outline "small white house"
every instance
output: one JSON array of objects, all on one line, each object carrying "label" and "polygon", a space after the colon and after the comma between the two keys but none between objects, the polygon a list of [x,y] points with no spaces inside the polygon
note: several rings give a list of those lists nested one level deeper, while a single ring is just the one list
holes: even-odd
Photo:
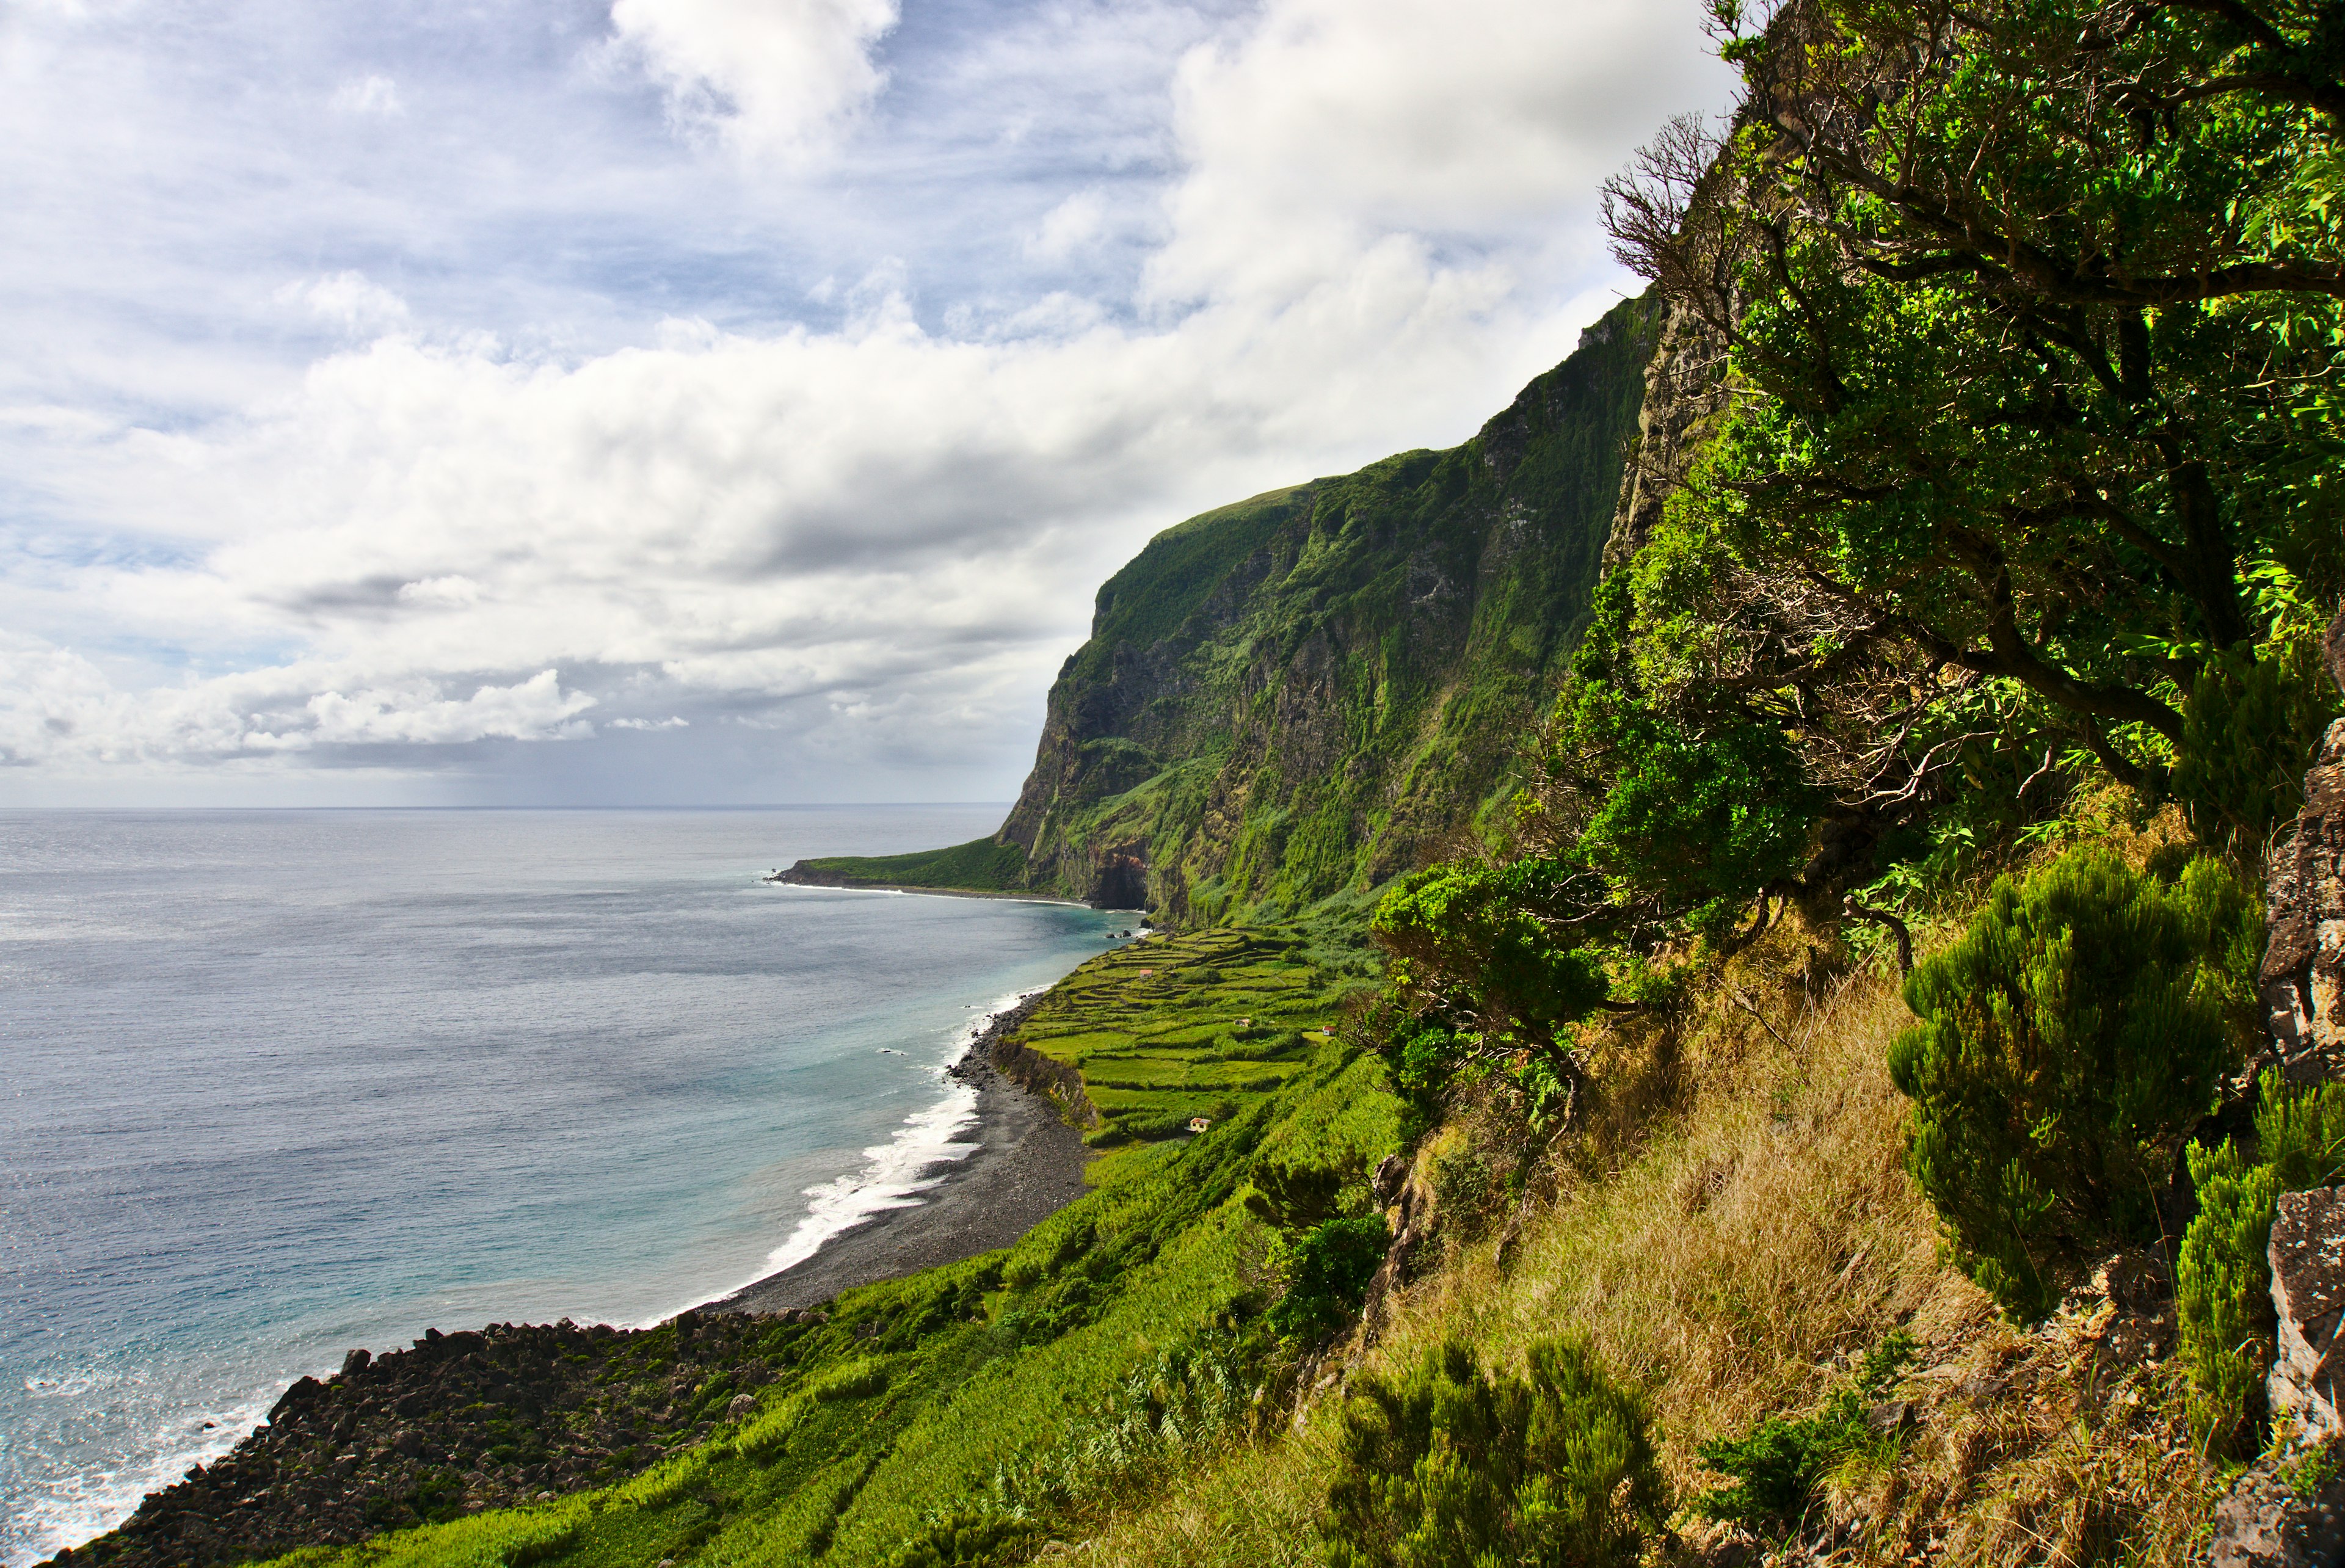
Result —
[{"label": "small white house", "polygon": [[1204,1133],[1211,1127],[1211,1119],[1201,1115],[1191,1118],[1188,1124],[1188,1129],[1193,1135]]}]

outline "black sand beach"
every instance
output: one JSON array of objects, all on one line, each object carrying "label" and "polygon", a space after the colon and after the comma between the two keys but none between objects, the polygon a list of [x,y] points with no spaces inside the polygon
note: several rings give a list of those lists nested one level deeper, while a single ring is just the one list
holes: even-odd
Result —
[{"label": "black sand beach", "polygon": [[951,1073],[979,1091],[976,1148],[913,1208],[887,1211],[825,1243],[812,1258],[704,1306],[703,1311],[773,1312],[827,1301],[843,1290],[958,1260],[1013,1243],[1037,1223],[1082,1194],[1087,1150],[1080,1132],[1063,1123],[1051,1103],[1008,1080],[990,1065],[993,1042],[1027,1016],[1029,1003],[999,1014]]}]

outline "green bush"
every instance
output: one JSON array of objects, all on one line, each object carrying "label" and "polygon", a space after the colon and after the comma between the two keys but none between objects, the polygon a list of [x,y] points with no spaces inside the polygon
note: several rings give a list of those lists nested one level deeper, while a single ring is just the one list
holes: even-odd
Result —
[{"label": "green bush", "polygon": [[1287,1292],[1272,1310],[1270,1320],[1279,1334],[1313,1342],[1331,1336],[1342,1329],[1364,1303],[1366,1289],[1390,1248],[1389,1232],[1381,1216],[1327,1219],[1304,1234],[1293,1248]]},{"label": "green bush", "polygon": [[1866,1354],[1851,1381],[1833,1394],[1817,1414],[1798,1420],[1772,1416],[1742,1438],[1715,1440],[1698,1450],[1705,1465],[1731,1480],[1730,1485],[1708,1492],[1694,1504],[1695,1511],[1709,1518],[1772,1530],[1797,1523],[1806,1512],[1823,1480],[1849,1462],[1869,1456],[1886,1459],[1900,1439],[1896,1431],[1878,1431],[1865,1420],[1868,1406],[1884,1396],[1916,1354],[1914,1341],[1901,1330]]},{"label": "green bush", "polygon": [[2244,645],[2211,661],[2198,678],[2183,708],[2183,733],[2171,775],[2172,787],[2198,836],[2212,843],[2232,835],[2259,847],[2276,824],[2293,816],[2302,804],[2302,780],[2327,726],[2339,716],[2338,691],[2324,667],[2317,637],[2299,636],[2250,650]]},{"label": "green bush", "polygon": [[1665,1494],[1640,1401],[1605,1380],[1586,1346],[1577,1340],[1545,1340],[1529,1348],[1528,1380],[1483,1373],[1470,1347],[1453,1340],[1429,1352],[1423,1363],[1397,1381],[1363,1377],[1344,1409],[1340,1469],[1329,1494],[1328,1561],[1335,1568],[1478,1568],[1499,1563],[1534,1568],[1580,1568],[1634,1563],[1660,1525]]},{"label": "green bush", "polygon": [[1540,913],[1564,897],[1561,890],[1582,872],[1563,863],[1532,858],[1499,864],[1466,860],[1436,865],[1402,879],[1380,902],[1372,919],[1372,932],[1386,947],[1427,977],[1470,991],[1474,1010],[1487,1018],[1508,1017],[1533,1028],[1548,1029],[1587,1016],[1609,995],[1609,979],[1595,955],[1558,941]]},{"label": "green bush", "polygon": [[1437,1210],[1446,1222],[1466,1235],[1472,1235],[1487,1219],[1499,1194],[1496,1180],[1488,1164],[1470,1149],[1446,1154],[1436,1161],[1433,1182]]},{"label": "green bush", "polygon": [[1268,1222],[1286,1229],[1311,1229],[1337,1216],[1347,1195],[1365,1196],[1365,1173],[1356,1157],[1330,1165],[1265,1158],[1258,1161],[1250,1178],[1254,1189],[1245,1198],[1246,1209]]},{"label": "green bush", "polygon": [[2188,1411],[2195,1435],[2212,1456],[2239,1455],[2251,1447],[2263,1416],[2263,1380],[2273,1352],[2268,1248],[2279,1194],[2328,1184],[2345,1169],[2345,1084],[2290,1094],[2267,1077],[2256,1118],[2259,1161],[2251,1167],[2229,1139],[2213,1149],[2195,1146],[2187,1152],[2199,1210],[2184,1232],[2178,1258],[2177,1286],[2179,1355],[2191,1381]]},{"label": "green bush", "polygon": [[938,1521],[922,1535],[910,1542],[888,1559],[887,1568],[1004,1568],[1028,1561],[1041,1542],[1041,1532],[1029,1521],[1005,1515],[962,1512]]},{"label": "green bush", "polygon": [[2154,1194],[2172,1168],[2177,1148],[2240,1062],[2241,1021],[2260,944],[2261,915],[2247,886],[2211,858],[2193,860],[2172,884],[2131,869],[2106,850],[2076,850],[2022,881],[2000,877],[1963,939],[1909,976],[1905,1000],[1923,1021],[1893,1042],[1889,1067],[1897,1087],[1913,1099],[1907,1166],[1945,1224],[1953,1259],[2014,1318],[2033,1321],[2057,1303],[2061,1273],[2086,1252],[2156,1236]]}]

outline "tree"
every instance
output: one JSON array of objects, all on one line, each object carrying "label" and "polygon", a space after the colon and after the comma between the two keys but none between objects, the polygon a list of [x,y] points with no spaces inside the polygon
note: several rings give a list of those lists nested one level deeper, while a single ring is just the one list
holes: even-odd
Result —
[{"label": "tree", "polygon": [[1932,0],[1815,0],[1756,11],[1719,5],[1726,56],[1742,66],[1749,96],[1733,131],[1721,139],[1680,121],[1607,190],[1618,249],[1726,345],[1737,396],[1680,515],[1715,544],[1764,623],[1824,606],[1830,634],[1781,649],[1779,678],[1865,649],[1891,651],[1920,684],[1950,671],[2023,687],[2121,780],[2152,785],[2186,733],[2182,704],[2211,662],[2271,630],[2245,581],[2250,564],[2270,561],[2330,592],[2340,577],[2331,392],[2345,279],[2336,224],[2339,8],[2289,0],[1994,0],[1959,7]]},{"label": "tree", "polygon": [[2180,1142],[2214,1107],[2221,1085],[2240,1063],[2261,932],[2260,913],[2248,889],[2212,858],[2195,859],[2171,885],[2097,849],[2076,850],[2025,879],[1999,878],[1964,937],[1909,976],[1905,998],[1921,1021],[1893,1042],[1889,1063],[1893,1081],[1912,1101],[1907,1166],[1944,1223],[1954,1260],[2015,1319],[2037,1320],[2057,1303],[2064,1269],[2093,1249],[2156,1237],[2155,1193],[2171,1177]]}]

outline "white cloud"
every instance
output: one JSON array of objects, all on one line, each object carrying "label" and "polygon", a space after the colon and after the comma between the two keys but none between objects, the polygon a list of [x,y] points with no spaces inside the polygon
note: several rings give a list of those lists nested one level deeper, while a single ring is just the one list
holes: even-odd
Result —
[{"label": "white cloud", "polygon": [[1028,244],[1028,253],[1044,259],[1060,260],[1100,237],[1105,226],[1107,211],[1104,196],[1096,189],[1085,189],[1069,197],[1048,213]]},{"label": "white cloud", "polygon": [[592,728],[577,716],[596,704],[594,697],[563,688],[558,672],[549,669],[509,684],[476,683],[468,697],[447,696],[452,682],[423,674],[377,683],[350,670],[312,662],[134,693],[119,690],[94,663],[71,651],[14,635],[0,644],[0,766],[58,768],[212,763],[340,746],[462,745],[485,740],[540,741],[586,738]]},{"label": "white cloud", "polygon": [[746,153],[800,160],[823,149],[843,123],[878,95],[885,80],[868,51],[898,20],[897,0],[615,0],[610,13],[615,37],[639,51],[652,76],[668,92],[672,116],[689,131],[713,130]]},{"label": "white cloud", "polygon": [[1320,276],[1376,232],[1536,238],[1585,224],[1592,190],[1671,114],[1717,96],[1720,68],[1703,54],[1692,6],[1591,0],[1271,0],[1255,25],[1195,47],[1183,62],[1176,84],[1181,143],[1191,169],[1172,200],[1176,236],[1151,268],[1156,288],[1176,298],[1255,288],[1283,292]]},{"label": "white cloud", "polygon": [[390,118],[401,115],[405,110],[395,82],[391,77],[379,74],[370,74],[362,77],[353,77],[342,83],[334,95],[332,106],[337,112],[353,116]]},{"label": "white cloud", "polygon": [[[804,163],[881,88],[872,46],[896,19],[892,3],[619,0],[611,25],[668,92],[674,113],[745,149],[800,160],[791,201],[858,243],[796,275],[775,269],[751,310],[679,309],[618,348],[579,339],[539,293],[512,323],[446,319],[421,291],[461,248],[431,230],[410,268],[365,254],[286,263],[274,303],[350,339],[271,397],[242,397],[228,413],[141,422],[107,401],[0,381],[0,430],[17,482],[76,519],[70,542],[0,520],[0,781],[95,770],[296,769],[376,754],[419,771],[480,764],[505,744],[629,731],[734,767],[954,781],[949,794],[1015,785],[1050,674],[1081,632],[1096,585],[1152,531],[1206,506],[1409,447],[1459,440],[1565,349],[1619,282],[1591,231],[1596,183],[1670,112],[1715,102],[1718,78],[1700,63],[1697,8],[1474,0],[1435,10],[1394,0],[1270,0],[1179,60],[1161,49],[1163,172],[1146,175],[1148,137],[1120,130],[1139,176],[1103,172],[1078,137],[1038,132],[1049,98],[1030,80],[985,98],[999,37],[964,46],[989,63],[942,75],[959,129],[817,177]],[[582,220],[500,263],[614,253],[653,300],[711,252],[664,252],[649,219],[610,235]],[[1047,278],[973,284],[918,258],[931,207]],[[1131,11],[1041,0],[1014,35],[1022,49],[1080,31],[1084,62],[1120,59],[1104,33]],[[1139,297],[1073,275],[1099,253],[1153,244]],[[1012,167],[1043,143],[1073,149],[1040,200]],[[851,202],[892,157],[910,195],[884,214]],[[823,323],[776,324],[770,298],[795,309],[824,272]],[[529,203],[533,165],[519,157],[494,220]],[[1143,17],[1151,45],[1200,35],[1155,7]],[[611,174],[614,203],[660,182]],[[989,199],[949,207],[972,179]],[[431,231],[429,181],[414,222]]]},{"label": "white cloud", "polygon": [[285,284],[274,295],[279,303],[299,307],[313,319],[355,336],[392,329],[406,324],[411,313],[407,303],[399,294],[374,283],[356,270],[347,270],[310,280]]}]

